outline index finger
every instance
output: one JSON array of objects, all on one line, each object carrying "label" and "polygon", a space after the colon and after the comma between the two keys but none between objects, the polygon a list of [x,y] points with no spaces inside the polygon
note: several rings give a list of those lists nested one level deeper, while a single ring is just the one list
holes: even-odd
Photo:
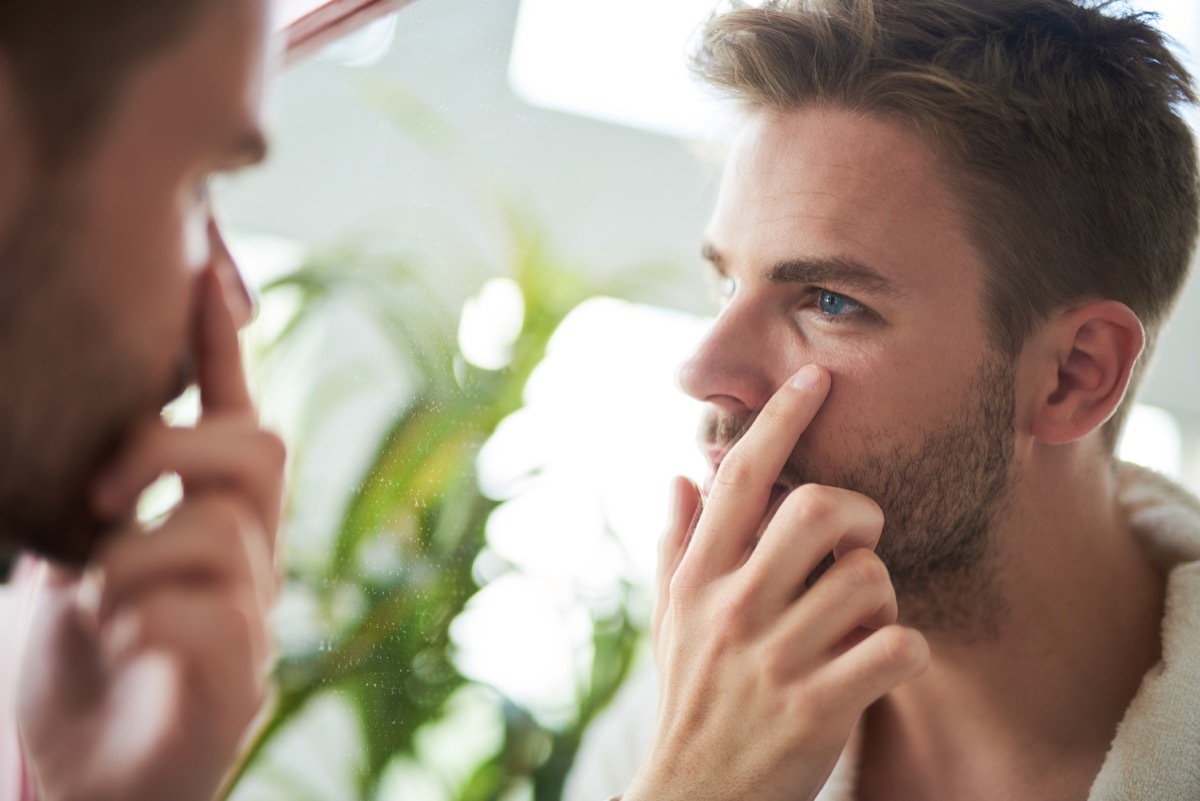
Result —
[{"label": "index finger", "polygon": [[684,560],[696,565],[688,570],[698,570],[700,575],[719,575],[736,568],[756,537],[767,509],[772,487],[777,481],[797,441],[816,415],[827,395],[830,385],[829,372],[815,365],[807,365],[790,378],[768,401],[748,430],[723,458],[717,472],[702,515]]},{"label": "index finger", "polygon": [[238,338],[238,329],[219,275],[216,271],[219,265],[214,265],[203,278],[203,299],[199,324],[198,379],[203,414],[226,413],[254,416],[254,407],[246,380]]}]

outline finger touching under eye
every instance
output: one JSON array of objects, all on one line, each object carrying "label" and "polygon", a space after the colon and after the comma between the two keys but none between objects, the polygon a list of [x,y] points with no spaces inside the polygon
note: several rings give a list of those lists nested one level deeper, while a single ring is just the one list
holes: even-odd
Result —
[{"label": "finger touching under eye", "polygon": [[724,457],[718,470],[702,516],[681,569],[703,578],[726,573],[740,564],[754,541],[766,511],[772,489],[797,442],[819,410],[828,393],[831,380],[827,371],[810,364],[799,371],[770,398],[746,433]]}]

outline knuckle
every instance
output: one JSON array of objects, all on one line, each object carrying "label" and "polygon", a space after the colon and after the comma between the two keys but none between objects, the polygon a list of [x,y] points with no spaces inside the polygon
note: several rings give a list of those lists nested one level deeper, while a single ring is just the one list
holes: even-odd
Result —
[{"label": "knuckle", "polygon": [[785,502],[791,506],[794,515],[812,524],[826,522],[836,516],[839,508],[836,491],[832,488],[817,484],[804,484],[792,490]]},{"label": "knuckle", "polygon": [[887,664],[897,669],[907,671],[919,668],[928,657],[928,648],[922,636],[916,631],[898,626],[891,626],[879,631],[877,635],[880,639],[880,649]]},{"label": "knuckle", "polygon": [[282,437],[273,431],[265,430],[260,430],[258,436],[258,446],[263,455],[264,461],[274,470],[281,470],[285,467],[288,456],[288,451],[286,443]]},{"label": "knuckle", "polygon": [[735,585],[730,592],[723,593],[712,619],[714,631],[724,642],[740,642],[748,638],[753,628],[758,615],[758,601],[752,585]]},{"label": "knuckle", "polygon": [[754,462],[745,454],[740,452],[735,448],[722,461],[714,479],[715,485],[730,490],[744,490],[751,486],[755,477]]},{"label": "knuckle", "polygon": [[260,638],[264,624],[257,603],[247,591],[232,592],[222,607],[220,625],[228,640],[226,645],[231,646],[241,652],[253,650],[255,644]]},{"label": "knuckle", "polygon": [[752,619],[756,610],[756,599],[753,594],[745,589],[739,589],[738,591],[731,593],[722,606],[720,617],[725,629],[736,632],[744,628],[748,621]]},{"label": "knuckle", "polygon": [[243,539],[245,530],[249,524],[250,516],[241,503],[231,498],[217,496],[207,500],[207,507],[205,511],[207,525],[210,530],[210,536],[220,538],[224,544],[231,545]]},{"label": "knuckle", "polygon": [[857,585],[876,587],[890,587],[890,577],[888,569],[881,559],[873,552],[865,548],[856,548],[843,555],[842,560],[854,581]]},{"label": "knuckle", "polygon": [[692,560],[685,557],[669,580],[668,587],[668,593],[673,602],[688,604],[693,602],[701,584],[693,574],[695,568]]}]

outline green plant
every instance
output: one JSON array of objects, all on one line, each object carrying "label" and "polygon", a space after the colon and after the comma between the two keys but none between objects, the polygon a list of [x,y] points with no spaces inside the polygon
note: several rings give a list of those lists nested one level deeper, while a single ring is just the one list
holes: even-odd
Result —
[{"label": "green plant", "polygon": [[[506,366],[492,371],[469,364],[458,347],[459,308],[488,276],[480,257],[458,267],[393,249],[367,236],[314,254],[299,269],[264,289],[264,301],[291,302],[293,313],[263,354],[267,368],[304,350],[304,340],[328,335],[330,317],[347,314],[385,345],[381,358],[402,366],[405,387],[388,395],[392,413],[364,456],[358,481],[347,482],[331,539],[317,551],[286,550],[286,585],[313,602],[308,636],[284,645],[275,673],[276,698],[228,786],[226,797],[253,800],[238,787],[257,772],[287,789],[287,798],[318,797],[289,775],[270,776],[268,754],[319,700],[335,697],[352,710],[361,748],[354,765],[358,799],[377,799],[390,766],[418,764],[436,778],[444,801],[492,801],[525,791],[538,801],[557,801],[584,729],[622,683],[643,634],[632,587],[622,584],[604,604],[581,602],[591,616],[593,649],[576,694],[575,710],[551,724],[494,690],[486,690],[485,714],[500,734],[470,765],[447,769],[431,764],[422,742],[441,728],[455,725],[456,704],[476,686],[456,668],[450,626],[481,587],[475,563],[486,547],[485,526],[498,501],[482,493],[476,475],[477,454],[501,421],[521,407],[525,385],[561,321],[581,301],[598,294],[641,299],[654,292],[664,273],[647,268],[598,282],[552,253],[545,232],[508,202],[484,164],[432,107],[392,82],[371,75],[359,86],[361,98],[445,168],[445,173],[488,230],[501,233],[508,259],[501,273],[519,290],[525,311]],[[356,365],[328,368],[300,398],[304,421],[290,445],[296,465],[314,458],[312,441],[322,421],[364,393]],[[301,391],[286,385],[276,390],[285,394]]]},{"label": "green plant", "polygon": [[[427,283],[428,276],[405,260],[368,247],[332,250],[265,289],[266,298],[289,293],[299,300],[293,316],[271,347],[277,357],[335,305],[349,306],[381,332],[416,377],[345,503],[329,555],[324,560],[291,560],[286,581],[316,599],[320,631],[305,645],[282,653],[275,675],[277,694],[273,708],[248,749],[234,782],[253,769],[265,750],[317,698],[333,693],[352,705],[364,748],[357,773],[359,798],[375,798],[383,775],[397,757],[419,761],[419,732],[444,720],[451,697],[469,683],[455,667],[449,627],[479,588],[472,568],[485,543],[485,523],[498,502],[481,493],[474,470],[479,450],[501,421],[521,406],[524,386],[558,324],[576,304],[600,291],[577,271],[562,267],[547,251],[532,227],[514,221],[510,277],[524,299],[524,320],[506,367],[490,371],[470,365],[457,350],[457,318]],[[573,719],[563,727],[547,727],[507,698],[496,704],[504,718],[501,744],[463,779],[445,781],[445,798],[460,801],[496,800],[517,785],[531,786],[535,799],[557,800],[584,727],[609,699],[625,675],[641,632],[628,606],[630,587],[623,587],[616,607],[593,611],[594,658]],[[384,571],[361,569],[367,557],[393,566]],[[633,284],[605,287],[628,295]]]}]

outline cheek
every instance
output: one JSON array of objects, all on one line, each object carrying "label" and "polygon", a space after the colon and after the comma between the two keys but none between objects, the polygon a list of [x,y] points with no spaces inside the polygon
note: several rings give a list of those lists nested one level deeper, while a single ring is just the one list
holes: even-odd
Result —
[{"label": "cheek", "polygon": [[870,441],[889,440],[909,429],[914,421],[934,411],[930,404],[929,379],[906,368],[902,359],[888,358],[863,350],[840,349],[836,355],[831,354],[819,362],[829,370],[831,378],[829,394],[805,436],[810,449],[828,456],[857,453]]},{"label": "cheek", "polygon": [[157,208],[143,207],[141,215],[133,208],[112,208],[94,221],[84,255],[101,311],[128,351],[134,353],[138,362],[155,372],[167,369],[187,340],[196,272],[189,261],[185,239],[185,222],[177,207],[164,203]]}]

